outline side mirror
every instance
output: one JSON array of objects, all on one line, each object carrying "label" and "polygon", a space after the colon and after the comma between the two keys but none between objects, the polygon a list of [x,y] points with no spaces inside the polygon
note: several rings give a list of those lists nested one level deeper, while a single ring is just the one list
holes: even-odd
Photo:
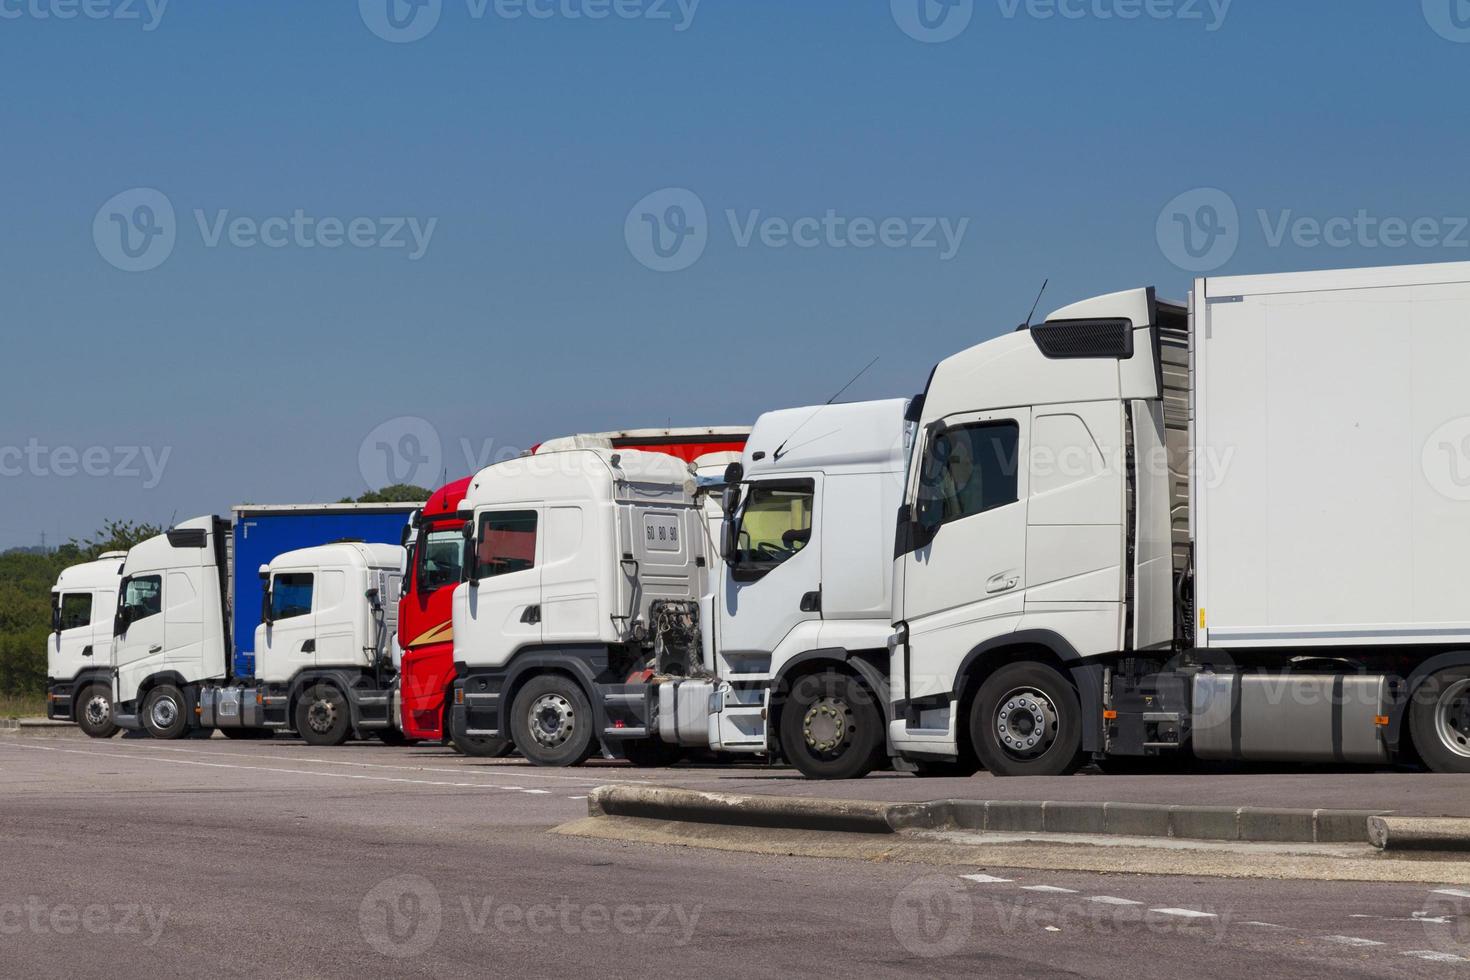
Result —
[{"label": "side mirror", "polygon": [[478,574],[479,563],[477,550],[475,544],[474,521],[466,521],[463,531],[465,541],[463,563],[463,578],[473,587],[478,587],[480,580]]},{"label": "side mirror", "polygon": [[261,622],[267,625],[271,625],[274,621],[273,611],[272,592],[268,586],[263,592],[262,597]]},{"label": "side mirror", "polygon": [[739,507],[742,497],[741,486],[737,483],[724,485],[721,496],[721,503],[722,509],[727,519],[733,518]]},{"label": "side mirror", "polygon": [[114,626],[114,636],[120,636],[125,635],[132,620],[132,611],[131,607],[124,605],[120,605],[115,615]]},{"label": "side mirror", "polygon": [[400,539],[400,547],[407,548],[414,535],[414,526],[406,523],[401,532]]},{"label": "side mirror", "polygon": [[53,595],[51,614],[52,631],[58,634],[62,631],[61,604],[59,595]]},{"label": "side mirror", "polygon": [[738,555],[738,525],[732,515],[726,515],[721,527],[721,538],[720,547],[722,560],[728,565],[732,566],[736,563]]},{"label": "side mirror", "polygon": [[382,609],[379,590],[375,587],[369,589],[364,593],[370,607],[375,611]]}]

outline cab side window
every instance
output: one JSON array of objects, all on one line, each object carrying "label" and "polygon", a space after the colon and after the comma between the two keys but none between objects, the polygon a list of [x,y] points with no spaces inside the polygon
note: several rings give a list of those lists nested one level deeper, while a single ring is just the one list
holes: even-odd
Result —
[{"label": "cab side window", "polygon": [[123,606],[129,610],[130,622],[135,622],[162,612],[162,577],[157,575],[128,578],[124,591]]},{"label": "cab side window", "polygon": [[431,531],[425,537],[422,545],[418,550],[418,585],[421,590],[430,591],[460,583],[464,554],[464,542],[460,529]]},{"label": "cab side window", "polygon": [[930,526],[938,526],[1015,503],[1019,500],[1019,425],[1012,420],[955,427],[941,431],[930,440],[923,459],[918,502],[922,522]]},{"label": "cab side window", "polygon": [[484,579],[535,568],[537,525],[537,511],[515,511],[483,514],[480,519],[476,560],[479,578]]},{"label": "cab side window", "polygon": [[314,576],[309,573],[287,573],[276,575],[273,580],[271,592],[271,606],[272,620],[277,621],[311,614],[314,585]]},{"label": "cab side window", "polygon": [[91,622],[93,606],[93,596],[89,593],[69,593],[62,596],[60,607],[60,629],[67,630],[88,626]]},{"label": "cab side window", "polygon": [[741,515],[737,541],[736,568],[744,572],[758,575],[768,572],[795,556],[809,544],[812,533],[815,497],[815,482],[811,480],[755,482],[751,486]]}]

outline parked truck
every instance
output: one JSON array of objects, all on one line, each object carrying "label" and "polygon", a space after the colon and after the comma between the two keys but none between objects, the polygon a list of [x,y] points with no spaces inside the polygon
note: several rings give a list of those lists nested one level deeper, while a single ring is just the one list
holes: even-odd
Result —
[{"label": "parked truck", "polygon": [[278,508],[237,508],[233,521],[208,516],[190,520],[132,548],[123,564],[112,654],[117,724],[161,738],[178,738],[197,730],[218,728],[233,738],[267,737],[277,731],[294,731],[311,744],[338,744],[350,735],[376,734],[391,742],[399,739],[391,718],[389,690],[393,678],[391,641],[405,552],[396,544],[370,543],[364,538],[396,536],[412,505],[326,505]]},{"label": "parked truck", "polygon": [[1043,324],[981,344],[939,363],[912,416],[920,426],[897,530],[889,738],[897,754],[937,771],[987,770],[1002,776],[1064,774],[1090,758],[1118,768],[1187,753],[1201,759],[1380,764],[1417,758],[1436,772],[1470,772],[1470,601],[1461,564],[1470,547],[1470,384],[1470,263],[1197,280],[1187,304],[1169,304],[1143,289],[1091,299],[1059,310]]},{"label": "parked truck", "polygon": [[467,540],[466,581],[453,592],[453,735],[458,738],[510,739],[526,758],[537,765],[574,765],[596,754],[654,764],[688,748],[740,754],[782,752],[807,773],[844,775],[883,762],[893,516],[901,499],[909,434],[904,400],[769,412],[756,422],[741,461],[704,487],[682,460],[638,451],[572,449],[509,461],[481,470],[467,488],[459,519]]},{"label": "parked truck", "polygon": [[[402,541],[411,553],[398,613],[398,635],[402,664],[396,695],[400,701],[396,709],[404,735],[413,740],[440,741],[446,737],[449,694],[455,677],[451,594],[460,583],[464,551],[463,518],[458,514],[471,480],[464,477],[437,490],[421,510],[412,515]],[[643,449],[662,453],[693,463],[721,466],[744,448],[749,427],[723,426],[628,430],[574,436],[541,443],[532,452],[543,453],[572,448]],[[494,756],[510,749],[508,739],[463,736],[450,742],[463,753]]]},{"label": "parked truck", "polygon": [[110,653],[114,612],[125,551],[117,551],[102,554],[95,560],[68,567],[61,572],[51,594],[52,610],[52,631],[47,650],[47,715],[53,719],[74,722],[89,736],[108,739],[118,731],[112,716],[112,675]]}]

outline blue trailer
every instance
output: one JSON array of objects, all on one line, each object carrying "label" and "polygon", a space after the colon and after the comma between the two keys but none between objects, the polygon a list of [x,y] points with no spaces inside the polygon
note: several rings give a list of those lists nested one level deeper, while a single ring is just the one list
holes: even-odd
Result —
[{"label": "blue trailer", "polygon": [[391,503],[387,504],[359,504],[248,506],[234,506],[231,538],[234,592],[231,599],[234,647],[233,675],[238,678],[254,677],[254,634],[260,618],[263,589],[256,570],[285,552],[347,540],[400,545],[409,515],[424,505],[420,503]]}]

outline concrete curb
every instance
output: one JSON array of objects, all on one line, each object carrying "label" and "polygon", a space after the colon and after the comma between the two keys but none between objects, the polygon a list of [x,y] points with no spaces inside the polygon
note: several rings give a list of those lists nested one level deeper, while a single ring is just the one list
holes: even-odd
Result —
[{"label": "concrete curb", "polygon": [[1382,850],[1470,851],[1470,818],[1434,818],[1381,815],[1371,817],[1368,822],[1368,836],[1370,843]]},{"label": "concrete curb", "polygon": [[0,732],[8,732],[13,733],[33,731],[51,731],[59,729],[75,728],[75,724],[71,722],[39,717],[28,717],[24,718],[0,718]]},{"label": "concrete curb", "polygon": [[[612,785],[594,789],[588,799],[589,815],[636,817],[656,820],[771,828],[888,834],[917,830],[988,832],[1023,832],[1283,843],[1363,843],[1369,841],[1371,820],[1385,817],[1385,811],[1167,805],[1093,802],[944,800],[925,803],[893,803],[712,793],[671,788]],[[1431,846],[1446,850],[1444,842],[1461,833],[1470,847],[1470,820],[1461,821],[1465,830],[1441,831]],[[1409,818],[1389,818],[1395,828]],[[1399,828],[1397,840],[1405,840],[1408,832]]]},{"label": "concrete curb", "polygon": [[624,816],[658,820],[771,828],[890,834],[910,826],[926,826],[929,816],[929,804],[895,804],[855,801],[713,793],[670,788],[611,785],[596,788],[588,795],[589,816]]}]

